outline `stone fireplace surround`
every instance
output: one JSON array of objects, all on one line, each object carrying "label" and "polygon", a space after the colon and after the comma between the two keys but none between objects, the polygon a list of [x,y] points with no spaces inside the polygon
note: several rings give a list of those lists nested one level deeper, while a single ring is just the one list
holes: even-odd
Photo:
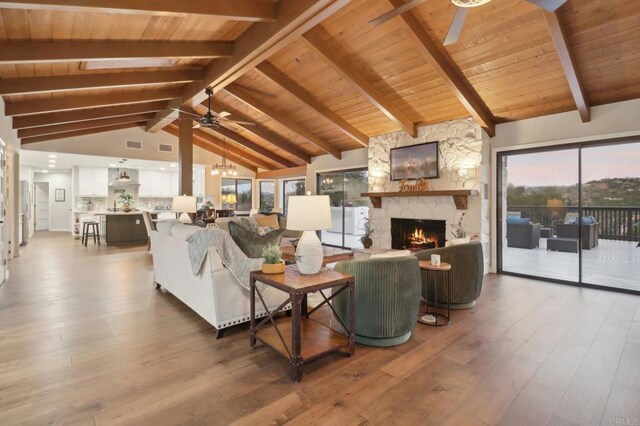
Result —
[{"label": "stone fireplace surround", "polygon": [[[381,208],[370,207],[371,226],[375,231],[372,236],[375,248],[391,248],[391,218],[426,219],[444,220],[446,224],[446,240],[454,239],[452,230],[466,211],[463,226],[468,236],[483,243],[485,266],[490,264],[490,204],[488,198],[488,185],[490,181],[489,162],[490,158],[489,139],[475,122],[469,118],[419,127],[416,139],[402,131],[379,135],[370,139],[368,151],[369,185],[369,192],[391,192],[399,190],[399,182],[390,181],[390,168],[389,159],[390,149],[427,142],[439,141],[439,152],[440,178],[429,180],[433,190],[469,189],[478,191],[478,195],[469,196],[468,210],[457,210],[452,197],[395,197],[383,198]],[[470,171],[465,182],[460,180],[458,171],[461,167]]]}]

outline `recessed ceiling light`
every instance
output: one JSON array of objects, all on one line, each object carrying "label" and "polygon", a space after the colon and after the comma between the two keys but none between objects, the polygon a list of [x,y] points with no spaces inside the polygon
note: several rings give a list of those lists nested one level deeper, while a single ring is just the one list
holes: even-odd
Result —
[{"label": "recessed ceiling light", "polygon": [[171,164],[170,166],[175,168],[176,166],[177,168],[177,164]]},{"label": "recessed ceiling light", "polygon": [[163,167],[162,167],[159,169],[163,171],[166,169]]},{"label": "recessed ceiling light", "polygon": [[43,170],[40,172],[44,173],[48,173],[48,170]]},{"label": "recessed ceiling light", "polygon": [[56,166],[54,164],[50,164],[49,167],[49,168],[53,168]]},{"label": "recessed ceiling light", "polygon": [[112,163],[113,164],[109,164],[109,167],[117,167],[117,165]]},{"label": "recessed ceiling light", "polygon": [[56,163],[56,160],[52,159],[48,161],[50,162],[48,163]]},{"label": "recessed ceiling light", "polygon": [[49,158],[57,158],[57,156],[53,154],[48,155]]}]

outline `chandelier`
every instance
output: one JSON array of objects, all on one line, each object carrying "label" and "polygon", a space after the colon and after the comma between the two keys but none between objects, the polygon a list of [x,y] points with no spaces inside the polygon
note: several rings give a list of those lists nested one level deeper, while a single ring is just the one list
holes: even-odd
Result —
[{"label": "chandelier", "polygon": [[451,0],[451,2],[455,5],[459,7],[468,8],[480,6],[490,2],[492,0]]},{"label": "chandelier", "polygon": [[237,167],[230,163],[227,163],[226,154],[226,148],[225,141],[223,138],[223,152],[221,162],[221,164],[216,163],[212,166],[211,175],[215,176],[220,175],[224,177],[231,176],[237,176]]}]

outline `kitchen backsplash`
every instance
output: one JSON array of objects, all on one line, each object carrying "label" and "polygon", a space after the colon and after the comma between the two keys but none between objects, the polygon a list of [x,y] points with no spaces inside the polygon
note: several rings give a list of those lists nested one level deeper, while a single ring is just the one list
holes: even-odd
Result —
[{"label": "kitchen backsplash", "polygon": [[[78,211],[104,211],[109,208],[113,208],[113,200],[109,205],[106,197],[76,197],[75,210]],[[136,200],[135,203],[134,208],[141,210],[171,210],[172,198],[141,198]],[[121,208],[120,203],[117,203],[117,207]],[[93,208],[90,209],[89,205],[93,205]]]}]

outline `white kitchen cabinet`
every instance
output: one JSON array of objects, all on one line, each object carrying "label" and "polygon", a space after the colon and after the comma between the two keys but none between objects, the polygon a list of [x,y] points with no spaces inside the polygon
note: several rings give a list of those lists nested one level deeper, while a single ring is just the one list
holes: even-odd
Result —
[{"label": "white kitchen cabinet", "polygon": [[139,197],[162,197],[162,187],[161,176],[162,172],[155,171],[149,170],[140,170],[139,177],[139,181],[140,185],[139,190]]},{"label": "white kitchen cabinet", "polygon": [[169,196],[173,197],[176,196],[180,195],[179,192],[179,176],[177,172],[169,172]]},{"label": "white kitchen cabinet", "polygon": [[193,172],[193,196],[201,196],[205,195],[205,170],[200,167],[194,167]]},{"label": "white kitchen cabinet", "polygon": [[78,195],[85,197],[108,197],[108,168],[79,167],[78,170]]}]

